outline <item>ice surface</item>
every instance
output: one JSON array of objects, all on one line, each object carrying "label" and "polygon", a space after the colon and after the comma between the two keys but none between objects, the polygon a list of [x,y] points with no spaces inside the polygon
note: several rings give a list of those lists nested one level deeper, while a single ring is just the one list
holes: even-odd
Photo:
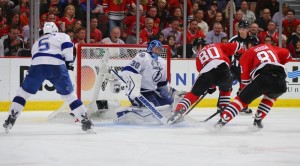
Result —
[{"label": "ice surface", "polygon": [[[87,134],[81,131],[80,124],[60,123],[47,121],[47,117],[50,112],[23,112],[12,129],[9,134],[5,134],[3,128],[0,134],[0,166],[119,166],[212,166],[216,165],[220,166],[279,166],[300,165],[300,109],[274,108],[264,121],[265,128],[259,131],[253,132],[252,127],[253,119],[251,115],[240,115],[232,121],[220,131],[216,131],[211,127],[217,122],[218,117],[212,119],[206,123],[195,123],[195,121],[188,121],[172,126],[143,126],[115,125],[110,122],[95,122],[97,134]],[[203,120],[215,112],[214,108],[195,110],[188,116],[197,121]],[[7,113],[0,113],[0,118],[1,126],[7,116]]]}]

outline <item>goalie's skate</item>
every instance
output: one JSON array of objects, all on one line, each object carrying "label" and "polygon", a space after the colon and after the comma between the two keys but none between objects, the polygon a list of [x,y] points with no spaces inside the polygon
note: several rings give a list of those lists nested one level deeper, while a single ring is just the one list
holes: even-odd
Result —
[{"label": "goalie's skate", "polygon": [[9,133],[9,132],[13,126],[16,120],[16,117],[12,115],[9,115],[8,119],[4,121],[6,122],[3,124],[4,129],[5,127],[5,132],[8,133]]},{"label": "goalie's skate", "polygon": [[167,120],[167,124],[170,125],[174,123],[181,118],[186,111],[187,111],[185,107],[181,107],[181,109],[174,112],[171,117]]}]

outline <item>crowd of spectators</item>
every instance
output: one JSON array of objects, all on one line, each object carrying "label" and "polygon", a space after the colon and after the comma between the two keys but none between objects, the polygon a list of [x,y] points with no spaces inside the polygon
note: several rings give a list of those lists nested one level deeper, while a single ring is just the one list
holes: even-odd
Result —
[{"label": "crowd of spectators", "polygon": [[[87,34],[86,25],[90,23],[90,43],[107,43],[130,44],[136,43],[145,44],[152,38],[156,38],[160,40],[165,44],[170,46],[173,58],[182,57],[183,31],[183,0],[140,0],[140,5],[138,8],[135,4],[136,0],[90,0],[91,14],[91,18],[89,23],[86,22],[87,0],[40,0],[40,28],[47,21],[55,22],[61,32],[69,34],[74,44],[87,42]],[[242,20],[246,20],[250,23],[249,31],[249,35],[257,35],[261,43],[269,42],[274,45],[279,45],[279,23],[282,21],[283,34],[282,41],[282,46],[290,49],[293,56],[300,58],[300,20],[295,17],[295,10],[291,8],[288,4],[284,3],[282,7],[283,20],[279,19],[279,3],[275,0],[234,0],[233,9],[230,9],[230,0],[187,0],[187,7],[188,23],[186,33],[187,38],[186,42],[189,49],[195,39],[204,38],[209,43],[224,42],[228,41],[230,27],[230,10],[233,10],[234,15],[233,24],[233,34],[237,36],[237,25]],[[19,49],[29,49],[29,28],[30,0],[0,0],[0,56],[18,55]],[[140,14],[139,26],[140,38],[136,40],[136,8]],[[187,57],[193,57],[191,54]]]}]

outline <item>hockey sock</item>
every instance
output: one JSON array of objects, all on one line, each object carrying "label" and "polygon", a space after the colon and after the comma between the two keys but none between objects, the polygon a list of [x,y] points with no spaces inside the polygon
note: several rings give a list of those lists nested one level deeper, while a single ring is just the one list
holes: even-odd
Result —
[{"label": "hockey sock", "polygon": [[68,103],[72,113],[76,116],[75,117],[79,119],[80,122],[83,118],[84,117],[81,117],[86,115],[86,110],[81,100],[78,99],[74,92],[70,93],[72,94],[67,95],[63,95],[62,98]]},{"label": "hockey sock", "polygon": [[25,91],[21,88],[17,91],[17,95],[15,96],[9,109],[9,115],[15,114],[12,116],[16,117],[20,116],[19,115],[23,110],[26,103],[26,101],[32,94],[29,93]]},{"label": "hockey sock", "polygon": [[259,105],[257,111],[255,115],[255,119],[259,120],[264,119],[264,117],[268,114],[271,109],[273,105],[277,99],[272,99],[265,95],[264,95],[262,100]]},{"label": "hockey sock", "polygon": [[222,107],[221,108],[225,107],[230,103],[230,99],[231,91],[227,91],[227,92],[224,91],[220,91],[220,93],[218,101],[218,107]]},{"label": "hockey sock", "polygon": [[178,104],[175,110],[175,111],[179,111],[182,107],[184,107],[186,111],[193,103],[195,103],[199,98],[199,96],[194,95],[192,92],[188,92],[184,97]]},{"label": "hockey sock", "polygon": [[227,123],[228,122],[233,119],[237,114],[238,116],[239,111],[243,109],[243,108],[248,106],[249,105],[241,101],[239,97],[237,96],[234,101],[229,104],[221,114],[222,121]]}]

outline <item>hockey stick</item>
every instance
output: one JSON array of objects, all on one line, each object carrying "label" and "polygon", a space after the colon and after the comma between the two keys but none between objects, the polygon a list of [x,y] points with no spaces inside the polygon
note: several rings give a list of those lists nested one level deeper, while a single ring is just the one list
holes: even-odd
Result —
[{"label": "hockey stick", "polygon": [[[157,119],[158,120],[162,123],[162,124],[167,125],[167,119],[153,106],[151,104],[141,93],[140,96],[136,97],[148,110],[150,110]],[[122,82],[126,84],[125,80],[113,69],[111,67],[110,71],[112,71]]]},{"label": "hockey stick", "polygon": [[217,114],[222,113],[225,108],[226,107],[222,107],[220,110],[219,108],[219,106],[217,110],[214,114],[213,114],[204,120],[199,122],[206,122],[216,116]]},{"label": "hockey stick", "polygon": [[192,107],[191,107],[186,111],[182,114],[178,114],[174,113],[173,116],[170,117],[167,122],[169,126],[170,125],[174,123],[174,122],[186,115],[195,108],[196,104],[197,106],[199,102],[206,96],[208,92],[206,91],[193,105]]},{"label": "hockey stick", "polygon": [[193,110],[196,106],[197,105],[201,102],[199,101],[203,101],[201,100],[208,94],[207,90],[196,102],[197,103],[192,104],[194,105],[188,109],[183,115],[186,115]]}]

